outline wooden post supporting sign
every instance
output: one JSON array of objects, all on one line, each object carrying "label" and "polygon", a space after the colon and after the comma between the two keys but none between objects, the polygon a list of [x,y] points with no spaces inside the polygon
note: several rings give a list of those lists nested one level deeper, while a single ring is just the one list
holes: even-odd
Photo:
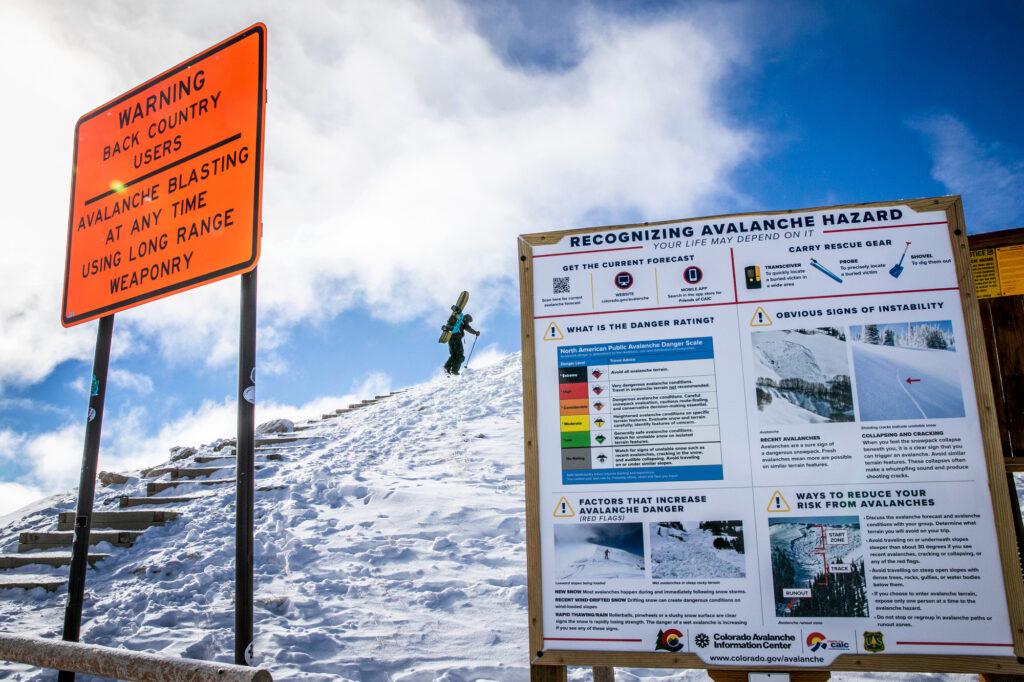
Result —
[{"label": "wooden post supporting sign", "polygon": [[[80,635],[88,542],[114,313],[236,275],[242,275],[242,316],[239,371],[238,494],[236,662],[251,661],[252,619],[253,446],[256,306],[255,268],[260,255],[263,157],[266,92],[266,26],[257,23],[82,116],[75,127],[74,157],[61,321],[66,328],[100,318],[88,417],[63,639],[76,642]],[[61,680],[74,679],[74,673],[60,673]]]}]

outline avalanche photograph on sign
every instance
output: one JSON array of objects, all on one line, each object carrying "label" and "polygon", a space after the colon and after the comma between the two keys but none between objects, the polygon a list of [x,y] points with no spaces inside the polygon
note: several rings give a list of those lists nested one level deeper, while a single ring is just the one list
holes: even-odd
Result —
[{"label": "avalanche photograph on sign", "polygon": [[558,562],[558,581],[602,581],[632,579],[643,579],[645,575],[643,525],[638,523],[601,523],[597,524],[558,524],[554,526],[555,555]]},{"label": "avalanche photograph on sign", "polygon": [[782,617],[864,617],[869,616],[865,574],[865,551],[861,537],[861,524],[858,516],[838,516],[834,517],[791,517],[768,520],[776,615]]},{"label": "avalanche photograph on sign", "polygon": [[957,350],[951,321],[944,320],[903,323],[867,324],[850,328],[860,419],[866,421],[954,418],[965,415],[957,363],[950,361]]},{"label": "avalanche photograph on sign", "polygon": [[746,556],[744,550],[743,525],[741,521],[710,521],[690,522],[667,521],[648,524],[651,550],[651,578],[656,581],[727,578],[741,578],[746,576]]},{"label": "avalanche photograph on sign", "polygon": [[755,362],[757,407],[761,423],[767,425],[853,421],[854,413],[845,330],[832,327],[753,332],[751,336]]}]

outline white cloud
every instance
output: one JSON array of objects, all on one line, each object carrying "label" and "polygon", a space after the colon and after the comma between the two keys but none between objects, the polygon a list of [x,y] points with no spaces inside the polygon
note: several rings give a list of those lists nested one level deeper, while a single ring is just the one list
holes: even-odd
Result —
[{"label": "white cloud", "polygon": [[944,185],[948,192],[962,195],[969,232],[982,232],[1019,226],[1024,220],[1024,162],[1002,162],[997,148],[983,144],[962,121],[949,114],[932,116],[911,121],[911,126],[925,135],[930,143],[933,156],[932,176]]},{"label": "white cloud", "polygon": [[144,395],[154,392],[154,382],[148,375],[121,369],[111,369],[108,378],[111,385]]},{"label": "white cloud", "polygon": [[21,508],[44,496],[42,490],[34,487],[12,482],[0,482],[0,517],[11,512]]},{"label": "white cloud", "polygon": [[[178,445],[197,445],[225,437],[233,437],[236,431],[237,403],[233,398],[220,401],[208,401],[154,431],[150,428],[151,421],[145,408],[135,407],[118,414],[107,413],[104,417],[104,435],[100,450],[99,469],[122,472],[134,470],[166,461],[169,448]],[[24,491],[37,491],[39,496],[56,493],[77,485],[80,472],[84,433],[84,423],[67,423],[56,430],[34,434],[25,434],[0,429],[0,459],[17,460],[30,468],[19,483]],[[319,397],[301,406],[257,402],[257,423],[274,418],[288,418],[294,420],[316,417],[359,400],[391,391],[391,379],[386,373],[373,372],[353,384],[351,390],[344,395]]]},{"label": "white cloud", "polygon": [[8,429],[2,429],[0,432],[0,461],[5,460],[12,460],[16,458],[17,451],[23,444],[25,440],[24,434],[20,434]]},{"label": "white cloud", "polygon": [[[459,272],[459,288],[472,288],[478,312],[513,300],[516,234],[632,215],[654,218],[679,217],[731,194],[729,172],[754,155],[755,137],[723,113],[716,94],[742,58],[719,21],[678,14],[648,21],[584,12],[575,21],[574,65],[557,72],[502,62],[458,3],[274,2],[267,0],[240,8],[234,3],[0,3],[0,75],[10,106],[0,109],[0,147],[11,162],[0,169],[0,201],[5,207],[0,268],[13,286],[0,301],[0,384],[39,382],[61,360],[91,356],[92,325],[65,331],[58,324],[72,131],[76,116],[257,18],[269,24],[269,84],[263,254],[259,275],[262,364],[280,367],[273,356],[297,321],[319,321],[361,304],[395,322],[448,307],[453,270]],[[161,300],[117,317],[114,355],[157,347],[172,362],[234,363],[237,334],[237,279]]]}]

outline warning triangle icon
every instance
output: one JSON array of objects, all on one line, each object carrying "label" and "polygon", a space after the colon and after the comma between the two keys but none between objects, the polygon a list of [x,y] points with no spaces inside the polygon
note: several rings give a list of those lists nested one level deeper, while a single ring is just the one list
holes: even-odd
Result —
[{"label": "warning triangle icon", "polygon": [[785,498],[779,490],[775,490],[770,497],[767,508],[767,512],[787,512],[791,511],[790,505],[788,503]]},{"label": "warning triangle icon", "polygon": [[554,518],[570,518],[575,516],[575,512],[571,505],[565,496],[562,496],[556,505],[553,514]]},{"label": "warning triangle icon", "polygon": [[564,340],[564,334],[556,321],[552,320],[544,332],[544,341]]},{"label": "warning triangle icon", "polygon": [[754,327],[761,326],[771,326],[773,323],[772,319],[762,306],[758,306],[755,311],[750,321],[749,325]]}]

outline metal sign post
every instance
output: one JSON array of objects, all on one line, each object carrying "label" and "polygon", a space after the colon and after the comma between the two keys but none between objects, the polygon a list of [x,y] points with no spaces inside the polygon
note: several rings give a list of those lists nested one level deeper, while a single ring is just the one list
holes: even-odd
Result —
[{"label": "metal sign post", "polygon": [[236,548],[235,572],[236,590],[235,613],[235,664],[250,665],[252,661],[253,623],[253,597],[254,467],[255,387],[257,275],[255,269],[242,276],[239,353],[237,435],[236,448]]},{"label": "metal sign post", "polygon": [[[63,640],[77,642],[79,638],[83,604],[91,522],[101,434],[114,316],[110,314],[99,320],[93,368],[80,481],[69,579],[68,596],[63,627]],[[58,676],[59,682],[68,682],[75,679],[75,672],[61,671]]]}]

